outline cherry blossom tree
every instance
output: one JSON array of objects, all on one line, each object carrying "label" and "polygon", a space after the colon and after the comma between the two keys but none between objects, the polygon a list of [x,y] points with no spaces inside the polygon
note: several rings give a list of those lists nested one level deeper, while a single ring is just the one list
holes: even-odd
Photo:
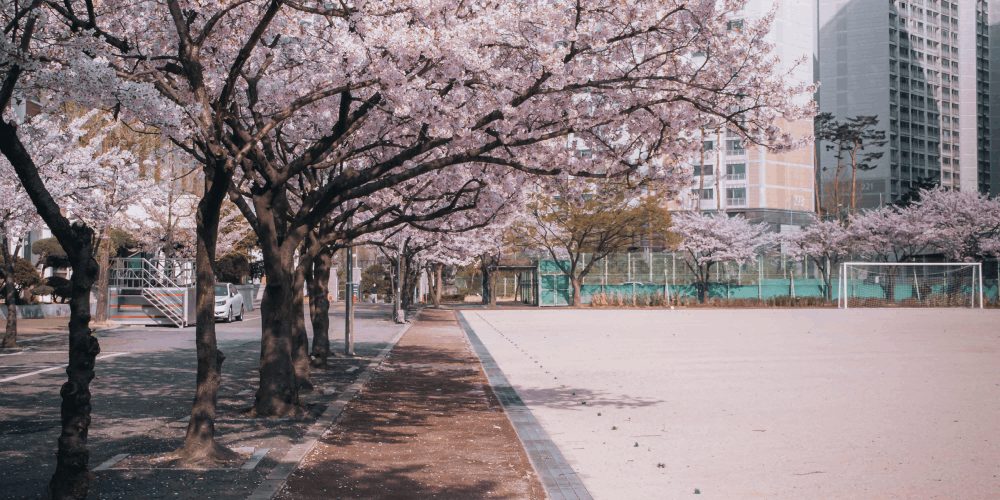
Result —
[{"label": "cherry blossom tree", "polygon": [[670,225],[670,215],[663,203],[670,193],[655,189],[655,184],[640,183],[634,184],[624,179],[596,181],[576,178],[543,181],[541,190],[528,205],[526,221],[513,231],[515,242],[518,246],[542,248],[569,279],[573,293],[572,304],[579,307],[582,303],[581,284],[594,265],[614,252],[622,251],[638,244],[643,237],[665,239]]},{"label": "cherry blossom tree", "polygon": [[[54,96],[124,113],[157,129],[201,164],[205,182],[197,216],[197,304],[198,388],[182,456],[193,461],[211,461],[232,456],[214,441],[215,404],[222,359],[214,335],[212,288],[220,206],[227,195],[243,201],[263,252],[268,280],[263,307],[261,383],[254,406],[259,415],[279,415],[298,411],[293,360],[294,330],[284,320],[294,306],[295,254],[311,230],[337,209],[362,200],[378,214],[397,186],[447,202],[426,212],[379,217],[368,229],[442,216],[476,199],[485,188],[502,193],[517,190],[528,176],[566,171],[579,175],[611,175],[665,168],[698,148],[693,133],[710,115],[755,143],[778,148],[788,142],[775,123],[803,115],[809,107],[790,104],[791,98],[810,89],[787,87],[764,39],[770,19],[729,31],[728,22],[743,2],[630,1],[625,3],[531,1],[507,5],[372,1],[355,5],[265,0],[190,3],[177,0],[145,4],[116,0],[99,3],[72,0],[44,4],[56,37],[42,37],[29,54],[26,46],[16,53],[11,89],[27,68],[27,84],[60,91]],[[578,159],[562,146],[570,132],[583,137],[596,153],[597,162]],[[36,19],[17,15],[23,25]]]},{"label": "cherry blossom tree", "polygon": [[[855,249],[861,257],[870,260],[884,262],[908,262],[921,255],[934,253],[940,238],[939,228],[926,224],[920,211],[912,207],[904,208],[887,206],[877,209],[852,215],[849,220],[849,230]],[[881,283],[886,298],[891,300],[895,295],[898,267],[888,267],[888,277]]]},{"label": "cherry blossom tree", "polygon": [[[127,211],[142,199],[152,186],[151,180],[140,176],[139,160],[136,155],[140,150],[137,138],[121,125],[95,113],[88,113],[83,126],[86,134],[78,140],[84,144],[72,155],[53,156],[47,163],[47,170],[55,169],[52,180],[63,184],[59,189],[65,197],[60,203],[72,218],[82,221],[95,232],[95,255],[99,268],[96,283],[96,299],[94,320],[100,323],[108,320],[110,262],[112,245],[110,233],[113,229],[126,229],[129,225]],[[59,130],[55,124],[41,124],[51,130]],[[44,156],[35,153],[36,160]],[[41,117],[34,117],[32,121],[38,121]]]},{"label": "cherry blossom tree", "polygon": [[930,253],[935,249],[935,244],[940,239],[937,230],[926,224],[918,210],[887,206],[881,208],[859,213],[850,217],[848,226],[855,249],[861,257],[875,261],[888,262],[906,262],[919,255]]},{"label": "cherry blossom tree", "polygon": [[186,188],[183,181],[197,173],[197,168],[192,172],[193,167],[177,168],[178,159],[170,153],[147,160],[146,178],[151,176],[153,181],[136,205],[129,212],[130,229],[136,234],[143,250],[151,254],[169,259],[180,258],[192,258],[195,250],[195,217],[199,197]]},{"label": "cherry blossom tree", "polygon": [[775,234],[770,232],[766,224],[752,224],[741,216],[730,217],[724,214],[693,213],[689,212],[674,216],[672,231],[681,239],[675,248],[679,251],[688,255],[684,262],[695,275],[699,302],[704,302],[711,282],[711,267],[722,262],[731,262],[742,264],[754,261],[760,253],[776,241]]},{"label": "cherry blossom tree", "polygon": [[854,241],[849,230],[838,220],[821,220],[814,218],[806,226],[799,231],[791,233],[783,238],[789,256],[795,259],[808,258],[813,261],[822,274],[823,282],[823,293],[826,300],[832,300],[832,270],[837,269],[839,264],[852,254]]},{"label": "cherry blossom tree", "polygon": [[990,247],[989,242],[1000,234],[1000,200],[975,192],[937,188],[928,190],[921,190],[917,202],[901,211],[912,212],[916,215],[909,219],[922,226],[924,233],[933,235],[932,245],[950,261],[972,261],[988,253],[984,247]]},{"label": "cherry blossom tree", "polygon": [[3,266],[4,282],[4,297],[6,305],[6,324],[0,347],[5,348],[17,347],[17,293],[14,278],[16,257],[24,243],[23,238],[37,220],[37,215],[26,193],[18,181],[15,173],[6,161],[0,160],[0,248],[0,259]]}]

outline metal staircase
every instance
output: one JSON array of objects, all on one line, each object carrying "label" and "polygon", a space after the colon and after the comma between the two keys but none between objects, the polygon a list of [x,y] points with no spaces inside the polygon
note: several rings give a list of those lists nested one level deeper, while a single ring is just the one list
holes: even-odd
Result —
[{"label": "metal staircase", "polygon": [[[172,291],[159,288],[146,287],[142,289],[142,296],[146,298],[149,302],[155,308],[177,327],[183,327],[187,326],[183,313],[184,304],[182,295],[179,299],[176,293],[169,293]],[[179,289],[181,294],[184,294],[183,289]]]},{"label": "metal staircase", "polygon": [[142,297],[171,323],[178,327],[187,327],[185,304],[186,287],[193,285],[193,268],[180,261],[166,260],[155,260],[133,257],[124,259],[117,259],[112,268],[111,285],[123,288],[140,289]]}]

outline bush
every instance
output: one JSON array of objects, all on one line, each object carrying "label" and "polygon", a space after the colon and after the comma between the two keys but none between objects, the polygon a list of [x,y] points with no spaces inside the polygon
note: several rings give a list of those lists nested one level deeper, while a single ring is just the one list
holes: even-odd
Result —
[{"label": "bush", "polygon": [[361,278],[360,289],[361,294],[366,295],[374,292],[381,297],[388,297],[392,295],[392,289],[390,276],[387,267],[381,264],[372,264],[363,270]]},{"label": "bush", "polygon": [[685,295],[674,294],[667,301],[663,294],[639,294],[634,297],[630,294],[610,293],[606,294],[602,293],[593,295],[590,307],[663,307],[668,306],[714,308],[744,308],[767,307],[835,307],[837,302],[829,302],[822,298],[812,297],[803,297],[797,298],[787,297],[778,297],[767,299],[729,299],[714,297],[708,298],[704,304],[698,302],[696,297]]},{"label": "bush", "polygon": [[45,267],[60,268],[71,267],[67,255],[56,238],[51,237],[38,240],[32,243],[31,250],[32,254],[39,256],[42,262]]},{"label": "bush", "polygon": [[237,284],[243,284],[250,275],[250,262],[246,255],[239,253],[231,253],[223,256],[217,260],[215,267],[216,277],[219,282],[225,282]]},{"label": "bush", "polygon": [[[20,258],[15,258],[14,269],[14,280],[15,288],[20,292],[42,283],[42,278],[32,263],[26,259]],[[8,278],[4,275],[5,269],[0,268],[0,278],[6,279]]]},{"label": "bush", "polygon": [[52,289],[52,295],[57,300],[64,303],[70,299],[71,293],[71,283],[68,279],[56,276],[51,276],[53,277],[46,278],[44,284]]},{"label": "bush", "polygon": [[55,290],[51,287],[46,285],[40,285],[35,287],[31,289],[31,294],[36,297],[41,296],[53,295]]}]

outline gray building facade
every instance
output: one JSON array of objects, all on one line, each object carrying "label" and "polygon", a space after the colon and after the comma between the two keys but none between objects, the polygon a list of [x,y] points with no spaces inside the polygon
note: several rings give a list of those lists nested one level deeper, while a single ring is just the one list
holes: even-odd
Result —
[{"label": "gray building facade", "polygon": [[858,208],[872,208],[897,201],[919,187],[935,184],[966,190],[990,191],[996,177],[991,170],[991,125],[991,116],[990,5],[986,0],[890,0],[818,0],[817,75],[820,85],[817,95],[820,111],[832,113],[839,120],[861,115],[877,115],[888,142],[883,149],[883,156],[872,163],[873,169],[858,172],[857,186],[851,185],[849,167],[836,179],[836,154],[822,145],[818,146],[825,211],[844,210],[846,203],[843,196],[833,200],[834,185],[842,193],[855,187],[859,195]]}]

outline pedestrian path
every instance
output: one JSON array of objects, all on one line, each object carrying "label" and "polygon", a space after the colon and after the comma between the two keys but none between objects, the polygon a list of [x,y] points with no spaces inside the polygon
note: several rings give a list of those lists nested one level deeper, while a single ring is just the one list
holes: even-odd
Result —
[{"label": "pedestrian path", "polygon": [[490,386],[452,311],[425,310],[402,338],[362,393],[348,405],[339,419],[294,471],[278,498],[545,498],[544,491],[515,432]]}]

